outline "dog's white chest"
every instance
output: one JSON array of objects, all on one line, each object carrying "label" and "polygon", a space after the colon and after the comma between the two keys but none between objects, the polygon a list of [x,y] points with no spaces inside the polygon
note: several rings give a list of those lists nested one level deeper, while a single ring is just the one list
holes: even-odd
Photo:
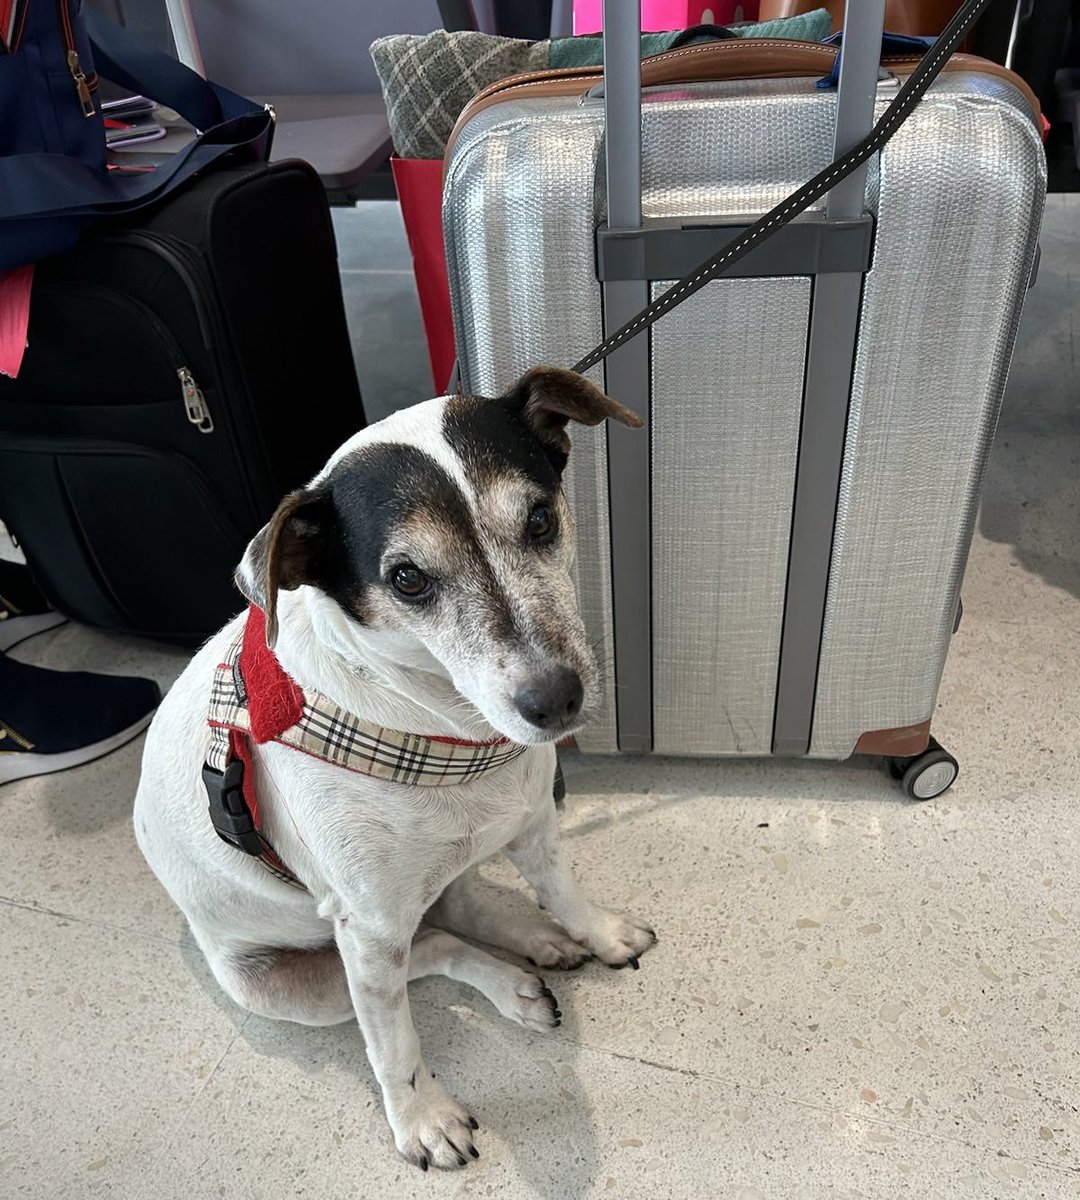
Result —
[{"label": "dog's white chest", "polygon": [[421,788],[395,785],[334,767],[274,743],[259,747],[259,787],[267,802],[266,822],[272,842],[304,879],[323,877],[333,891],[391,888],[403,896],[418,892],[430,903],[451,880],[472,865],[500,851],[515,839],[538,804],[551,804],[554,749],[546,746],[532,748],[508,765],[464,785]]}]

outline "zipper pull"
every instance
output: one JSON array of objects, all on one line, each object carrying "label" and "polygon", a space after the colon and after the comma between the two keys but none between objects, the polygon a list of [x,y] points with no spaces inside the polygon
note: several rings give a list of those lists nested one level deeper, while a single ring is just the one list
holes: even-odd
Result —
[{"label": "zipper pull", "polygon": [[184,405],[187,419],[203,433],[208,433],[214,430],[213,420],[203,394],[190,370],[186,367],[182,367],[177,370],[177,375],[180,381]]},{"label": "zipper pull", "polygon": [[88,118],[96,115],[96,108],[84,73],[81,67],[77,51],[73,49],[68,52],[67,61],[68,67],[76,86],[77,93],[82,106],[84,116]]}]

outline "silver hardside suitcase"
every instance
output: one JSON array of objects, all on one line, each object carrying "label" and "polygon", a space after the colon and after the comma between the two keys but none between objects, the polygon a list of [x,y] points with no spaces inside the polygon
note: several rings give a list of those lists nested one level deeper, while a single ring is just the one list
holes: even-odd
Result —
[{"label": "silver hardside suitcase", "polygon": [[[648,419],[647,431],[576,429],[568,488],[578,524],[577,584],[587,627],[609,658],[604,713],[577,738],[582,749],[694,755],[802,755],[839,759],[859,751],[927,764],[929,730],[1024,295],[1033,271],[1046,181],[1037,105],[1022,81],[993,64],[957,55],[882,153],[791,224],[611,356],[589,376]],[[809,43],[739,40],[692,47],[645,60],[639,92],[636,6],[608,0],[607,95],[598,71],[554,72],[495,84],[466,110],[447,153],[444,228],[462,383],[465,391],[494,396],[535,363],[569,365],[731,237],[864,136],[913,62],[878,58],[883,0],[850,3],[839,92],[817,86],[834,64],[836,49]],[[915,782],[913,794],[937,794],[956,771],[938,767]]]}]

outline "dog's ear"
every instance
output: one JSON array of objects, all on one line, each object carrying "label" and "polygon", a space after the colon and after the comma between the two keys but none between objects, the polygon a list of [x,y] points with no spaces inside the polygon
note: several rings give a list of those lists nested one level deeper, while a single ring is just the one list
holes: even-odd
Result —
[{"label": "dog's ear", "polygon": [[249,543],[235,577],[237,586],[245,596],[265,612],[267,644],[273,648],[277,635],[276,604],[279,589],[292,590],[303,584],[317,582],[320,564],[324,557],[329,507],[328,497],[317,491],[302,489],[291,493],[282,500],[271,519]]},{"label": "dog's ear", "polygon": [[594,427],[609,418],[632,428],[640,428],[645,424],[641,417],[604,393],[586,378],[572,371],[555,367],[539,366],[528,371],[510,390],[504,399],[518,409],[525,424],[549,452],[561,460],[560,470],[570,450],[570,440],[565,430],[569,420]]}]

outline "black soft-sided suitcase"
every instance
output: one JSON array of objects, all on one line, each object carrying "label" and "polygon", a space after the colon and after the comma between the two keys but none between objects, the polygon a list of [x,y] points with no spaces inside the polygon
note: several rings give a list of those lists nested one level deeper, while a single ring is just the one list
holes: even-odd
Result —
[{"label": "black soft-sided suitcase", "polygon": [[333,231],[322,185],[309,165],[296,161],[213,171],[126,227],[100,227],[70,253],[37,265],[27,354],[18,380],[0,379],[0,519],[20,543],[39,585],[57,609],[92,626],[194,644],[223,623],[241,605],[231,577],[247,543],[286,492],[308,480],[341,442],[365,424],[341,296]]}]

